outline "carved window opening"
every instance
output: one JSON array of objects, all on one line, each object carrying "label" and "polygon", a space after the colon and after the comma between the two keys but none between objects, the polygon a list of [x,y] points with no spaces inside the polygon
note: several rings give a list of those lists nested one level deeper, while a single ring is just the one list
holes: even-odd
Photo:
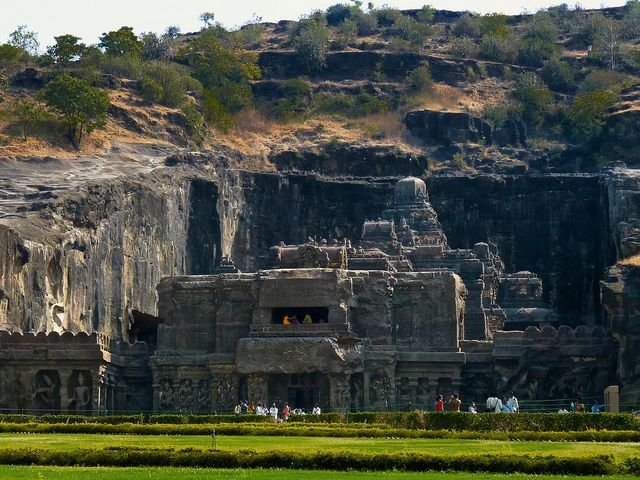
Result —
[{"label": "carved window opening", "polygon": [[[282,307],[272,309],[272,324],[286,324],[285,317],[293,324],[301,324],[299,325],[310,324],[327,323],[329,310],[325,307]],[[307,319],[305,323],[305,318]]]}]

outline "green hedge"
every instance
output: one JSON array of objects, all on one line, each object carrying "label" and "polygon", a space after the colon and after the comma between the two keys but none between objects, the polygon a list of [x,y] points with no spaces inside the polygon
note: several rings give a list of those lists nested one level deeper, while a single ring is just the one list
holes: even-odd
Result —
[{"label": "green hedge", "polygon": [[[524,413],[515,414],[503,413],[498,414],[492,413],[473,414],[465,413],[440,413],[420,411],[411,412],[383,413],[370,412],[352,413],[338,421],[352,423],[367,423],[386,424],[396,428],[439,430],[477,431],[565,431],[610,430],[640,430],[640,417],[635,417],[630,414],[617,414],[601,413],[597,414],[575,413],[570,414]],[[307,421],[305,417],[294,417],[293,421]]]},{"label": "green hedge", "polygon": [[[366,424],[385,425],[392,428],[426,430],[443,430],[488,432],[493,431],[527,431],[550,432],[603,430],[640,430],[640,418],[629,414],[611,414],[607,413],[591,414],[582,413],[562,414],[537,413],[501,414],[439,413],[420,411],[411,412],[381,413],[371,412],[343,414],[331,413],[319,415],[292,415],[287,424],[314,424],[361,425]],[[52,423],[77,424],[182,424],[186,425],[211,424],[271,424],[274,420],[269,416],[247,415],[216,415],[162,414],[145,416],[139,415],[100,416],[48,415],[38,417],[27,415],[0,415],[0,423]]]},{"label": "green hedge", "polygon": [[285,451],[258,452],[247,450],[230,452],[190,448],[177,450],[171,449],[151,449],[114,447],[101,450],[91,449],[82,449],[70,451],[53,451],[41,449],[0,449],[0,463],[15,465],[78,466],[117,466],[121,467],[144,466],[170,466],[220,468],[278,468],[328,470],[345,470],[460,471],[506,473],[596,475],[608,475],[618,473],[633,473],[639,459],[633,458],[621,465],[616,465],[611,456],[597,456],[582,458],[519,455],[515,456],[488,454],[457,456],[443,456],[414,453],[378,454],[338,451],[333,452],[309,453]]},{"label": "green hedge", "polygon": [[211,435],[214,428],[217,435],[240,436],[295,436],[318,437],[365,438],[421,438],[426,439],[435,438],[540,441],[563,441],[640,442],[640,431],[612,431],[602,430],[545,432],[531,431],[466,431],[401,429],[383,425],[342,424],[338,425],[316,424],[247,424],[121,424],[117,425],[90,423],[65,423],[59,424],[27,423],[13,424],[0,422],[0,433],[107,434],[158,435]]}]

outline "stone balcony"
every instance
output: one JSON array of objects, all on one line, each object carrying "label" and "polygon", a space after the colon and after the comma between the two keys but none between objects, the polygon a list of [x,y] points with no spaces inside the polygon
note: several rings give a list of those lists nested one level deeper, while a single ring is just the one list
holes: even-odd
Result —
[{"label": "stone balcony", "polygon": [[291,325],[271,324],[251,325],[250,330],[250,337],[255,338],[284,337],[332,337],[349,336],[351,333],[351,326],[347,323],[319,323],[315,324],[295,324]]}]

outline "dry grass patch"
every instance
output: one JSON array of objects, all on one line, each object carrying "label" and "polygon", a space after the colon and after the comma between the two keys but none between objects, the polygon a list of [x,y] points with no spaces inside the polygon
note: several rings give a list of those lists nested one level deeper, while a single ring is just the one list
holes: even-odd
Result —
[{"label": "dry grass patch", "polygon": [[617,262],[620,265],[629,266],[640,267],[640,254],[637,254],[632,256],[625,259],[623,259]]}]

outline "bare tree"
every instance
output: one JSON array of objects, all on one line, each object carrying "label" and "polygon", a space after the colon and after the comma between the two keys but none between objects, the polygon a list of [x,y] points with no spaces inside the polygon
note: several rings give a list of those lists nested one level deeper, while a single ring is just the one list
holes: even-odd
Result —
[{"label": "bare tree", "polygon": [[597,33],[595,39],[594,46],[597,52],[612,70],[616,70],[619,66],[620,50],[620,46],[622,38],[622,29],[620,23],[615,20],[607,18],[606,21],[602,27]]}]

